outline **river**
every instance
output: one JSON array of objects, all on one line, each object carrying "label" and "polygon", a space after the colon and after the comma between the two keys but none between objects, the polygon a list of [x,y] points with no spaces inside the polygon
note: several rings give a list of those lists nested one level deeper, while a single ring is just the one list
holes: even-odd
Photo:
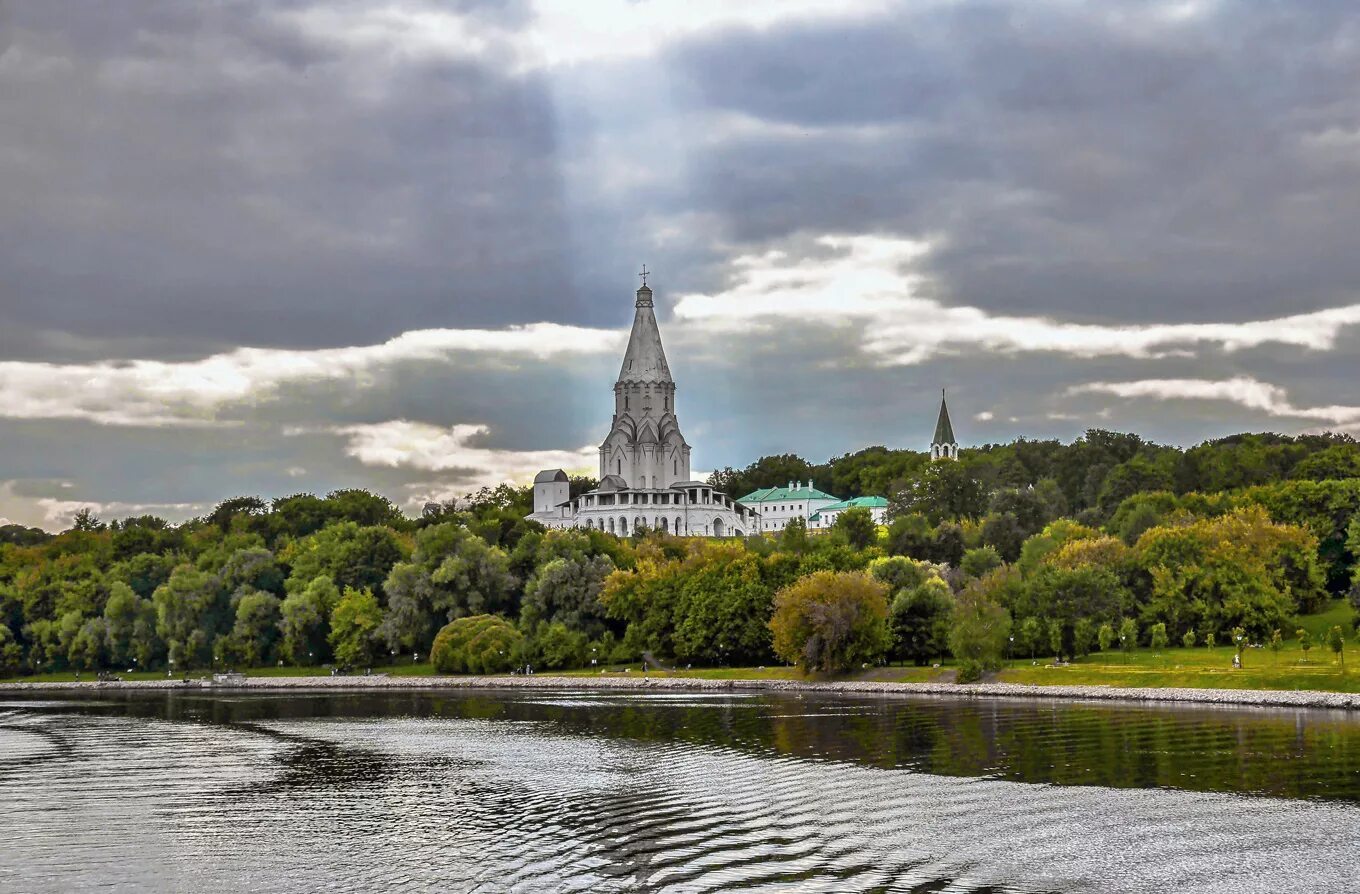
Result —
[{"label": "river", "polygon": [[1354,892],[1360,872],[1360,717],[1339,712],[992,699],[775,693],[729,694],[487,690],[293,693],[123,692],[0,695],[0,892],[132,891],[752,892]]}]

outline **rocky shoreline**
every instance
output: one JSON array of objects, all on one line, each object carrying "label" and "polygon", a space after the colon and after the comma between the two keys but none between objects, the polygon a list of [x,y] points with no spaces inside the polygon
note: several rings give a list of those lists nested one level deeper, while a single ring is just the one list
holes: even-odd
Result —
[{"label": "rocky shoreline", "polygon": [[928,696],[956,698],[1016,698],[1332,709],[1337,710],[1360,710],[1360,694],[1304,690],[1240,690],[1177,688],[1122,688],[1103,686],[1037,685],[1002,683],[901,683],[874,681],[811,681],[776,679],[747,679],[723,680],[649,675],[572,677],[545,674],[530,676],[438,677],[398,676],[255,677],[223,684],[206,680],[158,680],[94,682],[30,682],[0,683],[0,693],[19,691],[30,692],[132,690],[292,691],[296,692],[392,689],[417,689],[608,690],[626,692],[665,690],[719,692],[776,691]]}]

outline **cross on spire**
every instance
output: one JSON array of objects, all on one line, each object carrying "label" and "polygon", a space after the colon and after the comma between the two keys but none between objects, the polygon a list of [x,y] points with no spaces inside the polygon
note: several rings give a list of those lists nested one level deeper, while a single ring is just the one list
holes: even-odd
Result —
[{"label": "cross on spire", "polygon": [[642,280],[642,286],[645,287],[647,286],[647,277],[649,273],[644,262],[642,266],[641,271],[639,275]]}]

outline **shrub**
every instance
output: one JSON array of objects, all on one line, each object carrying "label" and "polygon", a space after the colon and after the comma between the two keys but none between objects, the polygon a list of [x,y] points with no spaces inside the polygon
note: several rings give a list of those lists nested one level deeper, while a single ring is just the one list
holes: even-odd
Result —
[{"label": "shrub", "polygon": [[431,658],[436,670],[441,673],[463,673],[482,674],[504,672],[514,666],[519,653],[524,647],[524,638],[512,624],[500,616],[483,614],[458,619],[444,626],[436,636],[432,647]]},{"label": "shrub", "polygon": [[844,671],[865,662],[877,661],[886,649],[888,642],[886,587],[867,573],[819,571],[798,580],[776,593],[774,613],[769,623],[774,639],[774,652],[787,661],[800,663],[805,671],[818,670],[829,672]]}]

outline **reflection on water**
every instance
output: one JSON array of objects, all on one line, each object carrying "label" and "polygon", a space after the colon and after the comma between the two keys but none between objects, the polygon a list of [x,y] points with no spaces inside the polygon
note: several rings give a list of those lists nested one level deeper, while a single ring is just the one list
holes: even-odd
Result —
[{"label": "reflection on water", "polygon": [[1049,702],[764,695],[441,692],[221,695],[105,691],[86,698],[0,700],[0,890],[61,891],[100,888],[170,891],[374,890],[503,891],[1343,891],[1360,871],[1360,721],[1345,715],[1303,711],[1119,706]]}]

